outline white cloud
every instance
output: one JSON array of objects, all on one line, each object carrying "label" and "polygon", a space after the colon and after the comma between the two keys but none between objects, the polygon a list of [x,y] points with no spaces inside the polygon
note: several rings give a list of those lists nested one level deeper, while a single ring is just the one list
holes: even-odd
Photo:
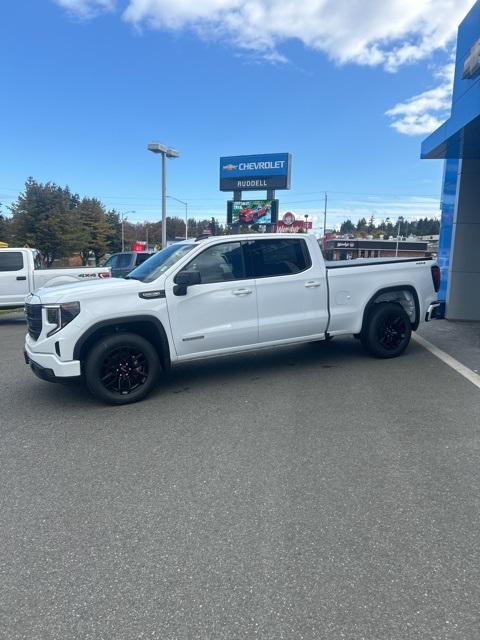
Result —
[{"label": "white cloud", "polygon": [[373,66],[382,65],[387,71],[395,71],[401,66],[424,59],[436,50],[445,48],[455,36],[457,26],[476,0],[65,0],[53,0],[72,13],[84,17],[90,17],[100,12],[113,10],[117,6],[122,7],[124,20],[136,26],[162,30],[192,29],[205,39],[223,39],[238,48],[250,50],[276,62],[286,60],[277,50],[285,41],[298,40],[308,47],[325,53],[339,64],[351,63]]},{"label": "white cloud", "polygon": [[99,14],[107,11],[111,11],[115,8],[116,0],[53,0],[59,5],[72,14],[81,18],[86,19],[94,17]]},{"label": "white cloud", "polygon": [[391,126],[400,133],[413,136],[429,134],[441,125],[449,115],[454,73],[454,64],[450,63],[437,72],[436,76],[441,81],[439,85],[396,105],[387,111],[386,115],[392,119]]},{"label": "white cloud", "polygon": [[[192,30],[205,40],[222,40],[241,50],[250,52],[258,58],[276,64],[289,62],[280,49],[283,43],[294,40],[302,42],[306,47],[323,52],[338,64],[352,64],[382,67],[389,72],[395,72],[401,67],[427,58],[436,50],[449,50],[455,37],[457,26],[474,4],[476,0],[53,0],[75,15],[85,18],[121,7],[123,19],[136,27],[175,31]],[[450,66],[440,72],[439,85],[394,106],[387,111],[392,127],[402,134],[423,135],[433,131],[448,115],[451,91],[451,75],[447,78],[444,73],[452,74]]]},{"label": "white cloud", "polygon": [[138,26],[146,25],[151,28],[177,30],[188,28],[196,30],[203,37],[209,39],[223,38],[235,46],[263,53],[275,51],[283,42],[294,39],[299,40],[309,47],[324,52],[338,63],[354,63],[364,65],[382,65],[389,71],[395,71],[401,66],[427,57],[435,50],[444,48],[454,37],[457,26],[476,0],[309,0],[129,0],[123,15],[125,20]]}]

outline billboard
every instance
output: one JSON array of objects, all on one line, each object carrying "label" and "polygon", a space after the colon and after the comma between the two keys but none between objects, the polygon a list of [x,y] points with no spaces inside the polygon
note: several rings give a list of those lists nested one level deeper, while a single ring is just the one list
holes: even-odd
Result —
[{"label": "billboard", "polygon": [[307,221],[307,219],[301,219],[297,220],[293,212],[287,211],[289,212],[284,213],[282,217],[278,222],[276,228],[277,232],[288,233],[296,233],[301,230],[305,231],[312,228],[312,221]]},{"label": "billboard", "polygon": [[243,200],[241,201],[228,201],[227,216],[227,223],[233,226],[249,226],[257,224],[264,225],[275,224],[278,216],[278,200]]},{"label": "billboard", "polygon": [[291,154],[286,153],[220,157],[220,191],[240,191],[274,189],[290,189]]}]

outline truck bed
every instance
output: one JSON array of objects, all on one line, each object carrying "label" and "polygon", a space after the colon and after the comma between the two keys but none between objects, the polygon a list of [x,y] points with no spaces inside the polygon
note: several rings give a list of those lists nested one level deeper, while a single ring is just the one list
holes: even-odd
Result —
[{"label": "truck bed", "polygon": [[357,267],[382,264],[409,263],[407,262],[423,263],[429,261],[433,261],[433,257],[396,258],[398,257],[386,257],[382,258],[362,258],[351,260],[325,261],[326,269],[336,269],[348,267]]},{"label": "truck bed", "polygon": [[[408,258],[385,257],[387,258],[368,258],[326,262],[326,270],[331,319],[329,331],[332,335],[351,332],[352,327],[355,327],[354,333],[358,333],[362,326],[364,302],[369,300],[379,291],[400,289],[404,291],[405,304],[410,310],[410,318],[425,318],[426,308],[426,301],[432,293],[432,279],[431,266],[436,263],[431,259],[422,257]],[[387,295],[385,301],[391,298]]]}]

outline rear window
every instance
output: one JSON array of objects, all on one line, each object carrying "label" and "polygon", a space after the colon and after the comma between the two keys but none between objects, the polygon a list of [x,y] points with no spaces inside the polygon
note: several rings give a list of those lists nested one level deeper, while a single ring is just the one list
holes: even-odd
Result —
[{"label": "rear window", "polygon": [[10,252],[0,252],[0,272],[14,271],[18,271],[23,269],[23,254],[20,252]]},{"label": "rear window", "polygon": [[127,253],[123,254],[115,254],[106,261],[105,266],[113,268],[127,268],[131,266],[132,262],[132,253]]},{"label": "rear window", "polygon": [[257,240],[247,243],[245,248],[246,254],[246,260],[249,272],[249,277],[259,278],[295,274],[307,270],[311,265],[311,261],[305,241],[301,239],[269,239],[267,240]]},{"label": "rear window", "polygon": [[141,264],[148,259],[151,255],[152,254],[144,253],[139,253],[141,254],[137,254],[135,264],[137,266]]}]

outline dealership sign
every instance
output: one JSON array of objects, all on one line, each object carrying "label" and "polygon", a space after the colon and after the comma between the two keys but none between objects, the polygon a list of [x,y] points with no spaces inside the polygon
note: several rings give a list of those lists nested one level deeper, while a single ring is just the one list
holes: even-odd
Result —
[{"label": "dealership sign", "polygon": [[278,153],[276,154],[267,154],[239,156],[220,157],[220,191],[236,191],[278,189],[290,189],[291,153]]},{"label": "dealership sign", "polygon": [[480,39],[475,42],[475,43],[471,49],[470,52],[465,61],[464,66],[462,78],[465,79],[472,79],[480,74]]}]

